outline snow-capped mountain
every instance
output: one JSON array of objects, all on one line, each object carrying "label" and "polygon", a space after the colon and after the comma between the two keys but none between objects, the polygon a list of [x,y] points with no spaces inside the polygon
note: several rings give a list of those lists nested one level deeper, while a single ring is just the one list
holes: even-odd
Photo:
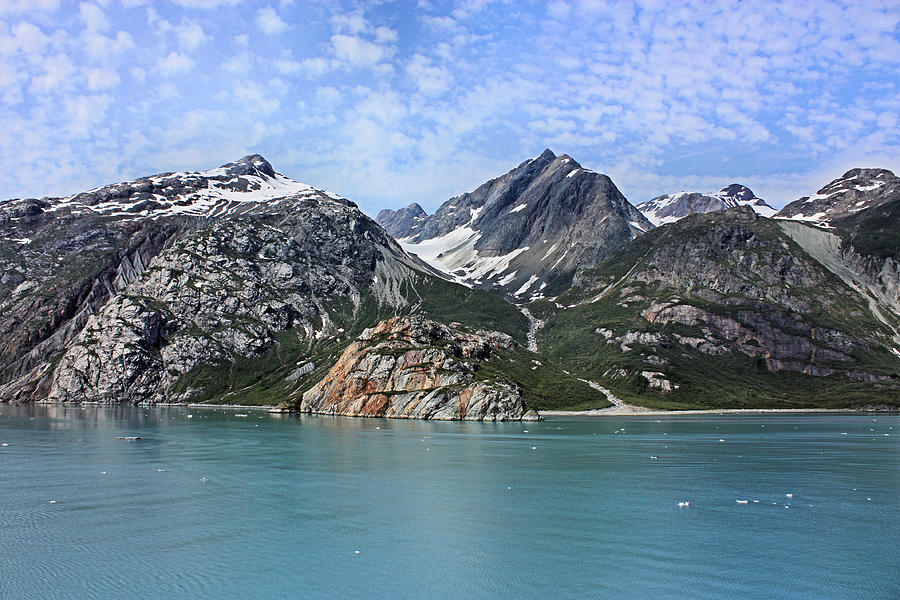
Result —
[{"label": "snow-capped mountain", "polygon": [[578,270],[595,266],[620,246],[653,226],[619,191],[608,177],[584,168],[567,155],[557,156],[547,149],[540,156],[524,162],[503,176],[490,180],[473,191],[448,200],[434,214],[416,222],[414,228],[399,231],[401,245],[453,279],[467,285],[496,290],[521,301],[558,293],[568,285]]},{"label": "snow-capped mountain", "polygon": [[[235,389],[259,391],[259,377],[244,382],[230,381],[231,365],[277,351],[278,357],[264,367],[284,372],[269,375],[272,397],[289,398],[305,379],[324,376],[328,355],[315,355],[317,344],[341,346],[351,330],[374,326],[379,318],[413,310],[440,317],[449,292],[461,300],[486,293],[455,286],[434,274],[432,268],[404,252],[398,243],[351,201],[279,175],[261,156],[253,155],[208,171],[159,174],[63,198],[15,199],[0,203],[0,401],[36,399],[67,402],[131,403],[182,400]],[[514,308],[496,298],[490,316],[472,326],[493,325],[492,319],[519,324],[523,318]],[[468,315],[453,314],[453,321],[466,322]]]},{"label": "snow-capped mountain", "polygon": [[763,199],[756,197],[752,190],[738,183],[734,183],[717,192],[712,193],[690,192],[682,191],[677,193],[661,195],[638,205],[637,208],[656,226],[677,221],[687,215],[711,212],[739,206],[750,206],[757,214],[767,217],[772,217],[778,211],[766,203]]},{"label": "snow-capped mountain", "polygon": [[100,214],[108,216],[157,219],[176,215],[218,217],[253,213],[263,209],[263,204],[280,198],[321,197],[340,199],[337,195],[292,180],[274,171],[273,167],[261,155],[250,155],[211,170],[199,172],[182,172],[164,173],[106,186],[64,198],[48,198],[30,202],[44,212],[65,211],[74,214]]},{"label": "snow-capped mountain", "polygon": [[832,181],[812,196],[801,198],[785,206],[776,216],[782,218],[819,223],[828,223],[833,220],[848,216],[866,209],[873,208],[900,196],[900,179],[892,171],[876,168],[856,168],[847,172],[841,177]]}]

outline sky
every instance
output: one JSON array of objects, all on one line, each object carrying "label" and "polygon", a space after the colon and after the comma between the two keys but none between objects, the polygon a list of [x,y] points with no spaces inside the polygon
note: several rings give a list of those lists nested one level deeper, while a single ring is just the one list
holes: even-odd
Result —
[{"label": "sky", "polygon": [[283,175],[351,198],[368,214],[417,202],[430,212],[450,197],[469,190],[549,148],[609,176],[632,203],[679,190],[715,191],[735,181],[745,184],[776,207],[814,192],[853,166],[900,168],[900,0],[804,1],[510,1],[414,2],[164,0],[0,0],[0,198],[60,196],[163,171],[209,169],[253,152],[264,155]]}]

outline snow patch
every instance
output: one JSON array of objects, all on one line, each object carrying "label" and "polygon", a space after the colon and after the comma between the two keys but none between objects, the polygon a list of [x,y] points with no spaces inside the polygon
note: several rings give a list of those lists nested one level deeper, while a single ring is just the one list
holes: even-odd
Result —
[{"label": "snow patch", "polygon": [[508,211],[508,214],[510,214],[518,212],[525,209],[528,206],[525,202],[514,207]]},{"label": "snow patch", "polygon": [[527,282],[520,287],[514,294],[516,296],[521,296],[531,288],[538,279],[538,275],[532,275]]}]

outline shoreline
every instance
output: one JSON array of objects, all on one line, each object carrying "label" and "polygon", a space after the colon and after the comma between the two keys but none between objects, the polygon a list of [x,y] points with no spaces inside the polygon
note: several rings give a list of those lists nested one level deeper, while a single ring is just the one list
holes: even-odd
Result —
[{"label": "shoreline", "polygon": [[[791,413],[880,414],[900,414],[900,409],[834,408],[796,408],[698,409],[674,410],[656,409],[624,404],[598,409],[574,410],[536,410],[541,417],[585,416],[590,417],[700,415]],[[72,408],[89,406],[111,408],[122,406],[134,406],[139,408],[172,407],[208,409],[259,410],[272,414],[301,414],[285,410],[276,409],[277,405],[255,405],[192,403],[164,403],[125,405],[115,405],[85,402],[77,404],[50,402],[36,402],[37,405],[68,406]]]},{"label": "shoreline", "polygon": [[594,417],[615,416],[706,415],[784,413],[835,413],[854,414],[859,413],[898,414],[898,411],[888,410],[876,410],[845,408],[832,409],[826,408],[791,408],[787,409],[767,408],[741,409],[704,409],[666,410],[630,406],[626,407],[614,407],[573,411],[557,410],[538,411],[542,417],[575,416],[590,416]]}]

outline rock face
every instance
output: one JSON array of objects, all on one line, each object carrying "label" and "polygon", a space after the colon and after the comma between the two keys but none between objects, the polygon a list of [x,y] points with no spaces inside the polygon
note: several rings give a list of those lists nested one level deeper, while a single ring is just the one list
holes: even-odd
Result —
[{"label": "rock face", "polygon": [[638,205],[637,208],[656,226],[677,221],[686,216],[721,210],[741,206],[749,206],[761,216],[772,217],[777,211],[760,198],[756,197],[750,189],[740,184],[734,183],[716,193],[682,192],[658,196]]},{"label": "rock face", "polygon": [[[464,303],[474,293],[434,277],[429,267],[405,253],[385,231],[347,199],[294,182],[276,173],[262,157],[253,155],[208,172],[157,175],[61,199],[11,201],[0,205],[5,218],[0,226],[0,255],[4,276],[0,289],[0,332],[0,400],[120,403],[172,402],[208,397],[207,390],[238,394],[271,392],[273,404],[322,376],[309,369],[289,380],[301,364],[314,362],[327,369],[328,359],[345,345],[352,330],[375,324],[382,314],[428,310],[440,314],[442,303],[427,295],[452,293]],[[159,206],[134,212],[147,189]],[[507,310],[521,320],[513,306]]]},{"label": "rock face", "polygon": [[812,196],[802,198],[787,205],[778,213],[776,217],[820,223],[828,223],[836,219],[847,217],[864,210],[878,207],[883,203],[897,199],[900,194],[900,180],[892,171],[876,168],[855,168],[829,183]]},{"label": "rock face", "polygon": [[389,209],[381,210],[376,217],[376,221],[392,236],[397,239],[409,237],[417,233],[424,223],[429,215],[417,203],[413,203],[408,206],[395,211]]},{"label": "rock face", "polygon": [[[805,225],[761,218],[748,206],[687,217],[649,232],[628,245],[620,255],[575,282],[575,287],[557,301],[555,313],[548,314],[538,342],[544,351],[585,378],[600,380],[618,393],[692,403],[702,399],[720,406],[743,406],[757,402],[779,407],[792,399],[810,403],[830,401],[839,406],[855,397],[896,398],[900,392],[897,305],[892,286],[879,286],[854,267],[837,236]],[[583,356],[572,356],[572,347],[582,348]]]},{"label": "rock face", "polygon": [[626,200],[608,177],[583,168],[567,155],[557,156],[547,150],[539,156],[525,162],[506,174],[484,184],[473,191],[448,200],[401,243],[406,250],[416,254],[460,283],[497,291],[518,302],[558,293],[567,287],[577,271],[595,266],[626,242],[653,226],[640,212]]},{"label": "rock face", "polygon": [[325,378],[302,395],[300,412],[354,416],[483,421],[538,420],[538,415],[526,408],[520,388],[508,381],[485,381],[479,379],[478,365],[498,349],[514,349],[515,342],[506,334],[483,331],[468,333],[416,315],[389,319],[367,330],[347,348]]}]

